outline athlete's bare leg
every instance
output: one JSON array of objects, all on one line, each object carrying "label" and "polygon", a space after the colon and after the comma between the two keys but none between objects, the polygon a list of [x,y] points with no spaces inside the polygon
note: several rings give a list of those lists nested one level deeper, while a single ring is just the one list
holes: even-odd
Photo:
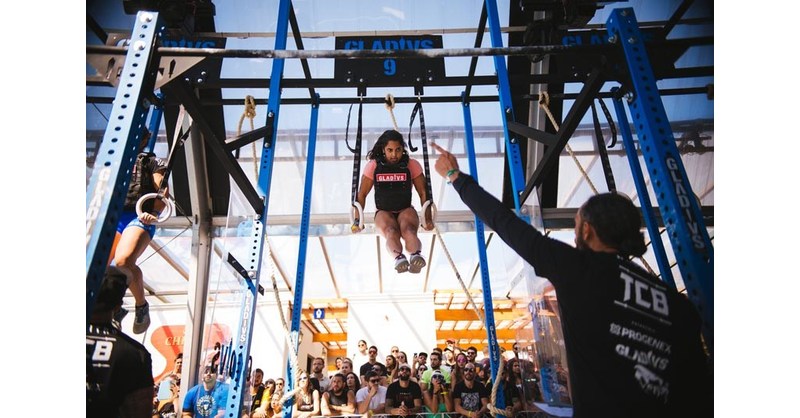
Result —
[{"label": "athlete's bare leg", "polygon": [[403,254],[401,240],[400,242],[401,234],[400,226],[394,215],[389,212],[381,210],[376,213],[375,218],[375,226],[386,241],[386,248],[393,258]]},{"label": "athlete's bare leg", "polygon": [[418,232],[420,222],[417,212],[413,207],[409,207],[400,212],[398,218],[400,233],[405,243],[406,251],[410,254],[421,250],[422,246],[417,234]]}]

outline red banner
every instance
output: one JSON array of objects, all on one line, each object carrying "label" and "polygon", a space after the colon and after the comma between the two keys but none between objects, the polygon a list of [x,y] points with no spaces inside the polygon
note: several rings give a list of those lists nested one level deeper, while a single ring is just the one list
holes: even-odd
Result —
[{"label": "red banner", "polygon": [[[160,381],[163,377],[172,372],[174,367],[174,361],[177,355],[183,351],[184,343],[185,329],[185,325],[164,325],[155,329],[151,335],[151,343],[155,348],[166,360],[166,364],[163,370],[154,377],[155,382]],[[206,325],[204,331],[204,341],[206,344],[200,352],[208,352],[213,350],[214,345],[218,342],[223,344],[231,339],[231,335],[229,327],[224,324],[214,324],[212,325]]]}]

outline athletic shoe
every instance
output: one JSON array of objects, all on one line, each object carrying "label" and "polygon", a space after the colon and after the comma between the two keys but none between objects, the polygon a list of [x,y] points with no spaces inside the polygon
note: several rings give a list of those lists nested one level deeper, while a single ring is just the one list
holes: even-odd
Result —
[{"label": "athletic shoe", "polygon": [[404,255],[401,254],[395,258],[395,270],[399,273],[403,273],[409,270],[409,263],[407,259]]},{"label": "athletic shoe", "polygon": [[114,315],[113,319],[117,324],[117,326],[119,329],[124,318],[129,312],[127,309],[120,307],[119,311]]},{"label": "athletic shoe", "polygon": [[145,332],[150,325],[149,306],[146,302],[144,305],[135,307],[135,318],[133,326],[133,330],[134,334],[140,334]]},{"label": "athletic shoe", "polygon": [[408,271],[415,274],[420,273],[421,269],[426,266],[426,262],[419,252],[416,252],[410,255],[410,263]]}]

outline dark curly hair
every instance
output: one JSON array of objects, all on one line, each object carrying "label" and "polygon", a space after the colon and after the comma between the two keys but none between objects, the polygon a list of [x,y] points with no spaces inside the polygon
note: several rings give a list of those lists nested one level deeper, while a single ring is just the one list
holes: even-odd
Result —
[{"label": "dark curly hair", "polygon": [[383,150],[386,145],[389,141],[396,141],[401,143],[404,152],[407,156],[406,144],[401,133],[392,129],[385,131],[381,134],[371,150],[367,154],[367,159],[370,160],[374,159],[381,161],[385,161],[385,156]]},{"label": "dark curly hair", "polygon": [[580,209],[582,218],[593,226],[600,240],[607,245],[616,249],[621,256],[642,256],[646,250],[644,239],[641,229],[641,215],[639,211],[630,199],[617,193],[604,193],[590,197]]}]

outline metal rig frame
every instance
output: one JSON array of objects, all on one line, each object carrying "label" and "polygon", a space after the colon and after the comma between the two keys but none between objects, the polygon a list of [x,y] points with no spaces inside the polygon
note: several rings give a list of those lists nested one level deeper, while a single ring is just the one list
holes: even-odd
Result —
[{"label": "metal rig frame", "polygon": [[[165,30],[157,12],[139,11],[129,47],[87,47],[87,54],[126,54],[111,115],[87,190],[87,249],[86,268],[88,321],[105,268],[128,183],[145,118],[154,96],[153,88],[160,84],[167,97],[180,102],[188,115],[176,124],[186,129],[191,125],[193,136],[187,144],[187,170],[197,181],[190,191],[194,233],[193,244],[201,253],[193,272],[195,278],[207,275],[210,238],[201,232],[210,228],[210,209],[205,201],[209,192],[203,147],[210,149],[258,215],[253,228],[254,249],[246,268],[229,255],[228,263],[242,275],[243,301],[237,336],[225,354],[224,366],[232,381],[225,415],[232,418],[240,416],[259,284],[279,112],[282,88],[308,88],[310,98],[287,100],[288,105],[306,103],[312,106],[295,297],[290,330],[297,351],[302,301],[318,112],[320,104],[350,102],[342,99],[324,100],[313,87],[355,87],[330,80],[312,80],[306,60],[310,58],[360,57],[364,58],[473,56],[469,76],[432,81],[428,85],[465,85],[465,91],[457,98],[424,98],[430,102],[450,101],[462,103],[470,173],[478,179],[469,106],[471,101],[498,101],[492,97],[469,97],[472,84],[497,84],[504,131],[512,201],[518,215],[522,217],[521,203],[552,174],[559,156],[583,116],[605,81],[618,80],[635,97],[630,103],[659,206],[691,298],[703,316],[706,343],[713,354],[713,250],[700,208],[693,197],[655,82],[658,78],[706,74],[708,69],[675,70],[671,75],[652,68],[632,9],[615,10],[607,25],[612,45],[570,45],[503,47],[495,0],[485,0],[474,49],[440,50],[304,51],[291,0],[281,0],[278,8],[275,48],[269,51],[179,48],[159,46]],[[537,54],[584,54],[588,51],[598,57],[586,78],[579,74],[531,75],[521,82],[526,85],[582,81],[584,85],[557,133],[545,132],[515,121],[509,76],[504,57]],[[260,87],[269,83],[268,113],[264,126],[225,143],[203,117],[198,90],[248,84]],[[200,85],[177,73],[169,81],[158,75],[159,57],[266,57],[274,59],[270,79],[220,80]],[[189,320],[185,349],[190,355],[182,390],[196,379],[207,286],[199,279],[190,293]],[[483,223],[475,217],[492,375],[494,380],[499,366],[499,352],[495,331]],[[250,183],[231,152],[264,137],[264,146],[257,188]],[[543,156],[526,182],[521,146],[523,136],[545,145]],[[301,58],[306,79],[288,80],[283,78],[284,59]],[[475,63],[479,56],[493,55],[497,75],[474,77]],[[682,48],[714,41],[702,40],[652,41],[646,48]],[[638,193],[649,230],[658,231],[647,192]],[[610,71],[607,62],[620,58],[628,63],[628,73]],[[641,175],[632,141],[625,142],[635,174]],[[488,23],[493,48],[477,48]],[[286,51],[289,23],[299,50]],[[617,91],[615,102],[621,126],[627,127],[619,96]],[[289,390],[295,383],[291,361],[287,368]],[[663,249],[655,248],[663,274]],[[285,405],[284,417],[291,417],[291,405]],[[411,102],[417,98],[396,98],[397,102]],[[202,58],[180,70],[186,72]],[[623,128],[623,138],[632,136]]]}]

